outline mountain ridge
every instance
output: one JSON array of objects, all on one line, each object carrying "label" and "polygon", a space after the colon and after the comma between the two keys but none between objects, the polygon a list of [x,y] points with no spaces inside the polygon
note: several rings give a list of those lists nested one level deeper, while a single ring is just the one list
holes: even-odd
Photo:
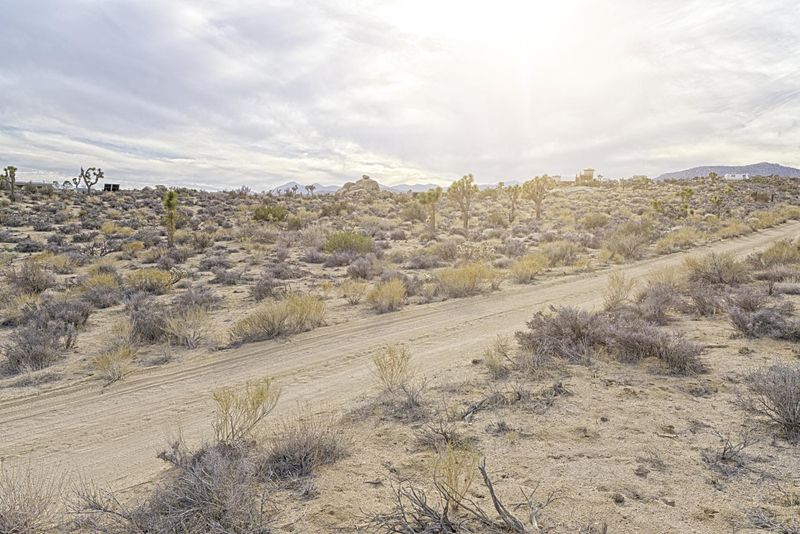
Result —
[{"label": "mountain ridge", "polygon": [[767,176],[776,175],[782,177],[800,177],[800,169],[786,166],[775,163],[763,162],[746,165],[714,165],[700,166],[682,170],[664,173],[655,178],[656,180],[677,179],[688,179],[707,176],[711,171],[721,176],[725,174],[748,174],[751,176]]}]

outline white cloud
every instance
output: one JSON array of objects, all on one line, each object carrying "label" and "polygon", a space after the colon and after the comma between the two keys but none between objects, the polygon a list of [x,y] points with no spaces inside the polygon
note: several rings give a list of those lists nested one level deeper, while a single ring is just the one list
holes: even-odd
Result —
[{"label": "white cloud", "polygon": [[652,174],[700,164],[735,164],[769,160],[798,165],[800,58],[792,52],[800,45],[800,7],[792,1],[642,0],[541,2],[384,0],[338,3],[321,1],[225,2],[178,0],[172,2],[7,0],[0,5],[0,93],[0,159],[35,175],[72,176],[80,166],[102,166],[109,178],[125,183],[212,184],[261,190],[285,181],[336,183],[367,173],[386,183],[447,180],[472,171],[480,181],[523,179],[539,173],[566,174],[591,165],[607,175]]}]

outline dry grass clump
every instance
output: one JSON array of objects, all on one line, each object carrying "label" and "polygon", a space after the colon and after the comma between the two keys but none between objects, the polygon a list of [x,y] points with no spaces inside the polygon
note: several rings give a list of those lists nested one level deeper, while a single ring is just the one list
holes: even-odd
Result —
[{"label": "dry grass clump", "polygon": [[538,253],[532,253],[522,257],[510,265],[510,271],[513,278],[517,283],[523,284],[532,282],[549,264],[549,260],[545,255]]},{"label": "dry grass clump", "polygon": [[176,313],[167,317],[164,327],[165,332],[171,341],[178,345],[191,349],[197,348],[204,341],[208,338],[211,323],[211,319],[208,312],[204,307],[198,306],[191,306],[184,308],[179,308]]},{"label": "dry grass clump", "polygon": [[314,329],[324,323],[325,309],[324,303],[316,297],[311,295],[298,293],[291,293],[281,300],[263,303],[253,312],[236,323],[230,330],[230,338],[235,343],[246,343],[271,339],[281,336],[294,334]]},{"label": "dry grass clump", "polygon": [[749,281],[749,268],[745,263],[739,260],[731,253],[718,254],[712,253],[705,256],[687,258],[684,263],[687,270],[687,278],[690,283],[701,284],[737,285]]},{"label": "dry grass clump", "polygon": [[353,280],[344,280],[339,287],[339,289],[342,297],[351,305],[358,305],[366,295],[368,286],[366,283]]},{"label": "dry grass clump", "polygon": [[763,267],[768,268],[800,263],[800,248],[796,245],[787,240],[782,240],[775,243],[761,253],[758,258]]},{"label": "dry grass clump", "polygon": [[489,374],[493,379],[499,379],[503,378],[509,374],[509,369],[506,365],[512,361],[511,355],[512,351],[510,340],[503,336],[498,335],[494,342],[483,351],[483,362],[486,367]]},{"label": "dry grass clump", "polygon": [[457,511],[461,503],[466,496],[477,474],[477,469],[480,457],[472,451],[458,449],[449,445],[438,455],[434,470],[434,476],[443,486],[446,490],[447,503],[453,511]]},{"label": "dry grass clump", "polygon": [[373,357],[373,362],[375,374],[387,392],[395,392],[410,382],[414,375],[414,370],[411,365],[411,354],[407,347],[400,345],[389,345],[380,353]]},{"label": "dry grass clump", "polygon": [[460,298],[475,295],[495,286],[499,277],[497,270],[484,263],[476,262],[454,267],[442,269],[435,273],[435,278],[440,291],[449,298]]},{"label": "dry grass clump", "polygon": [[800,364],[789,365],[785,364],[781,364],[756,371],[748,377],[748,385],[749,393],[745,398],[745,405],[754,412],[766,418],[777,426],[791,439],[800,439]]},{"label": "dry grass clump", "polygon": [[312,475],[319,467],[332,464],[348,456],[350,447],[350,440],[341,430],[340,423],[333,418],[307,417],[284,422],[279,431],[270,441],[265,457],[259,466],[264,476],[273,479],[294,479]]},{"label": "dry grass clump", "polygon": [[136,354],[135,348],[129,343],[124,343],[109,349],[96,356],[92,360],[92,366],[99,377],[103,379],[108,383],[112,383],[121,379],[130,372],[130,366]]},{"label": "dry grass clump", "polygon": [[610,274],[608,278],[608,282],[603,294],[603,301],[605,310],[614,310],[619,308],[629,302],[631,294],[636,285],[636,280],[627,278],[624,272],[617,271]]},{"label": "dry grass clump", "polygon": [[675,252],[696,246],[703,238],[703,234],[694,227],[688,226],[674,230],[656,242],[656,253],[663,254]]},{"label": "dry grass clump", "polygon": [[215,416],[213,427],[217,443],[230,444],[251,438],[256,428],[274,408],[279,398],[280,391],[271,379],[264,378],[259,380],[247,382],[240,390],[229,387],[219,388],[212,393],[212,397],[216,405]]},{"label": "dry grass clump", "polygon": [[156,295],[164,294],[168,292],[176,281],[170,272],[155,268],[144,268],[132,272],[127,275],[125,280],[128,286],[134,290]]},{"label": "dry grass clump", "polygon": [[58,521],[58,508],[63,486],[62,480],[51,475],[37,475],[30,466],[14,468],[0,464],[0,533],[19,534],[53,532],[57,531]]},{"label": "dry grass clump", "polygon": [[725,239],[730,238],[737,237],[751,233],[753,231],[751,227],[740,221],[731,221],[717,231],[718,236]]},{"label": "dry grass clump", "polygon": [[404,281],[398,278],[393,278],[379,283],[368,292],[366,298],[371,307],[379,313],[384,313],[398,310],[405,304],[406,296],[406,286]]}]

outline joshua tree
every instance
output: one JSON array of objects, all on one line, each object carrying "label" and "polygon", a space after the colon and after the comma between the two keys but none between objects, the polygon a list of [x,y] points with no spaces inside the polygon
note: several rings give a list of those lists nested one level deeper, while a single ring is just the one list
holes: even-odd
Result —
[{"label": "joshua tree", "polygon": [[549,191],[554,186],[554,182],[546,173],[545,175],[536,177],[528,181],[523,184],[523,196],[533,201],[535,205],[535,209],[536,219],[540,219],[541,217],[543,203]]},{"label": "joshua tree", "polygon": [[16,174],[17,168],[14,166],[8,166],[4,168],[4,173],[2,176],[3,181],[7,183],[10,191],[10,199],[13,203],[16,199],[15,194],[15,188]]},{"label": "joshua tree", "polygon": [[430,210],[430,224],[432,233],[436,233],[436,215],[437,205],[441,198],[443,193],[442,187],[437,187],[420,194],[419,199],[420,203],[425,206],[428,206]]},{"label": "joshua tree", "polygon": [[177,193],[173,190],[169,190],[165,192],[162,202],[162,204],[165,210],[164,222],[167,230],[168,240],[168,246],[172,247],[174,243],[175,232],[176,228],[177,212],[178,198]]},{"label": "joshua tree", "polygon": [[690,202],[693,196],[694,192],[692,188],[685,187],[680,190],[678,194],[681,201],[681,207],[684,217],[688,217],[690,213]]},{"label": "joshua tree", "polygon": [[460,210],[461,210],[464,229],[469,231],[469,221],[471,213],[471,205],[475,196],[479,191],[478,187],[474,182],[474,178],[471,173],[454,182],[448,189],[448,197],[458,204]]},{"label": "joshua tree", "polygon": [[306,191],[307,191],[309,196],[313,196],[313,193],[316,188],[316,186],[312,184],[313,185],[309,185],[305,186]]},{"label": "joshua tree", "polygon": [[[92,167],[85,170],[82,167],[80,173],[79,178],[85,185],[87,189],[87,194],[91,194],[91,188],[100,180],[104,178],[104,174],[101,168],[97,168]],[[76,186],[77,189],[77,183]]]},{"label": "joshua tree", "polygon": [[513,223],[516,217],[516,211],[519,200],[523,192],[523,188],[519,185],[514,185],[500,189],[506,196],[509,200],[510,204],[509,219],[509,223]]}]

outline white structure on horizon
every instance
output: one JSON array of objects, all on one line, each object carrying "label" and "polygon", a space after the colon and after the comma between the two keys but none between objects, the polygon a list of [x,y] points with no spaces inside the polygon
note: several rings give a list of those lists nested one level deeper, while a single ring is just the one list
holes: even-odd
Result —
[{"label": "white structure on horizon", "polygon": [[747,173],[726,173],[723,177],[724,180],[730,180],[734,181],[745,180],[749,179],[749,174]]}]

